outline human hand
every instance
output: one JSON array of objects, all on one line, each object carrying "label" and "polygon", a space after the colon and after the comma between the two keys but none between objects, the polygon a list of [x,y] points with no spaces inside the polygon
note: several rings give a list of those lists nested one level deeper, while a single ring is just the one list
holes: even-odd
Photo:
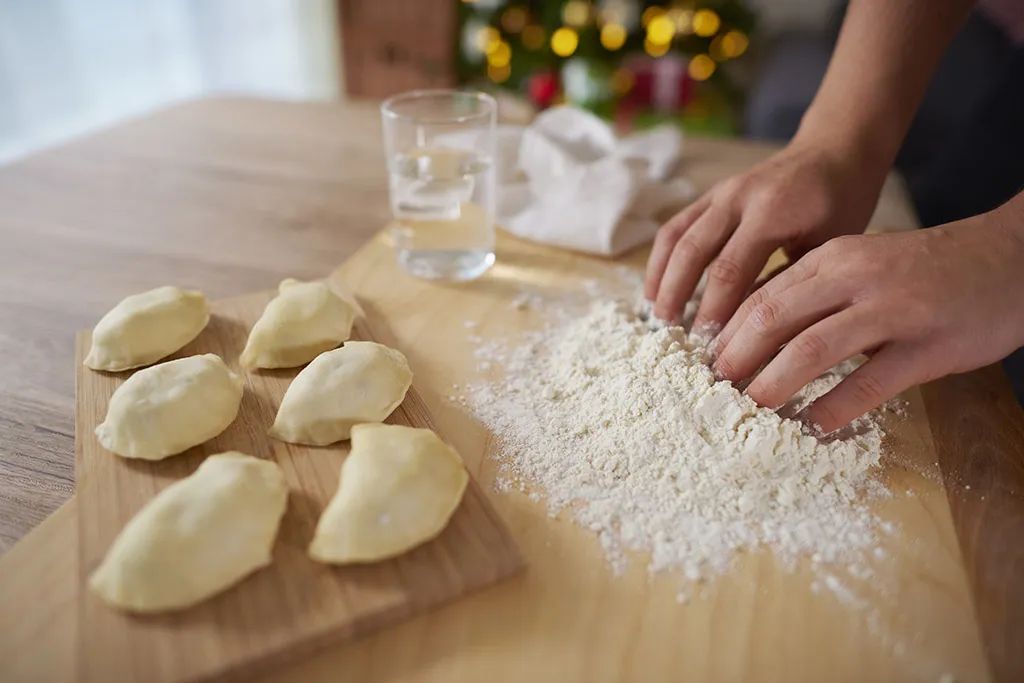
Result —
[{"label": "human hand", "polygon": [[885,166],[863,160],[855,150],[839,149],[834,142],[818,139],[802,139],[798,137],[789,146],[748,171],[717,184],[662,226],[656,237],[647,266],[644,295],[654,303],[653,313],[659,318],[673,320],[693,294],[703,272],[708,271],[707,284],[693,327],[723,326],[749,292],[773,251],[782,246],[792,260],[835,236],[862,232],[870,218],[885,176]]},{"label": "human hand", "polygon": [[814,250],[749,296],[715,341],[714,371],[721,378],[737,381],[751,376],[778,351],[745,390],[760,405],[778,407],[814,378],[844,360],[864,352],[870,359],[805,410],[804,419],[828,434],[909,387],[952,373],[968,371],[1001,359],[1024,344],[1024,278],[1024,193],[993,212],[934,228],[896,234],[839,237]]}]

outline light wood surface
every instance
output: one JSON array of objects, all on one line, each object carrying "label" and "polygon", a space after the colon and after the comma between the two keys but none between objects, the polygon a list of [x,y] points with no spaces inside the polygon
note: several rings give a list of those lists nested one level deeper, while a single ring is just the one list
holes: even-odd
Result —
[{"label": "light wood surface", "polygon": [[1024,544],[1013,539],[1024,539],[1024,414],[1014,395],[1008,390],[1001,368],[994,366],[972,373],[948,377],[922,388],[948,495],[951,511],[957,527],[962,554],[972,586],[985,647],[996,677],[1004,681],[1024,681]]},{"label": "light wood surface", "polygon": [[[174,281],[220,298],[273,288],[283,277],[316,278],[330,272],[376,232],[388,219],[386,181],[376,103],[360,102],[333,105],[229,98],[187,102],[0,168],[0,357],[5,358],[5,377],[0,386],[0,553],[7,549],[70,496],[73,490],[74,334],[91,326],[116,301],[127,295]],[[775,147],[750,142],[691,138],[686,143],[686,174],[701,189],[766,157]],[[876,220],[879,225],[913,225],[915,220],[901,185],[893,179],[883,193]]]},{"label": "light wood surface", "polygon": [[64,502],[73,493],[74,335],[77,330],[91,327],[108,308],[126,295],[171,282],[203,290],[213,299],[272,289],[283,277],[316,278],[328,273],[378,230],[387,217],[386,184],[375,103],[336,106],[219,98],[186,103],[0,168],[0,354],[5,373],[0,385],[0,553]]},{"label": "light wood surface", "polygon": [[[245,378],[245,390],[237,419],[219,436],[182,454],[154,462],[123,459],[103,449],[92,430],[104,419],[111,394],[133,373],[99,373],[81,365],[89,349],[89,333],[81,333],[77,347],[76,416],[76,466],[79,543],[79,680],[103,682],[118,680],[172,681],[203,680],[223,675],[246,676],[306,655],[334,642],[361,635],[512,575],[522,568],[522,558],[505,527],[473,479],[445,530],[436,538],[396,558],[372,564],[335,567],[312,561],[306,552],[321,513],[337,488],[339,469],[349,447],[348,441],[323,448],[288,444],[270,438],[266,433],[298,368],[250,372],[239,369],[238,360],[252,326],[276,291],[213,302],[211,321],[195,340],[171,357],[216,353]],[[136,616],[111,609],[84,586],[125,524],[162,488],[192,473],[208,454],[234,450],[278,462],[289,485],[289,503],[274,546],[272,563],[228,590],[192,608],[162,615]],[[432,429],[436,428],[415,387],[386,422]],[[352,339],[373,340],[372,320],[357,320]]]},{"label": "light wood surface", "polygon": [[[266,676],[288,680],[522,680],[539,671],[538,680],[736,680],[937,680],[936,669],[968,681],[986,677],[960,552],[951,533],[949,509],[931,462],[935,448],[914,394],[914,418],[900,435],[923,478],[894,466],[889,470],[897,492],[905,481],[916,495],[891,501],[905,520],[893,542],[901,571],[897,590],[887,592],[874,629],[865,627],[864,614],[789,583],[801,579],[779,572],[766,557],[747,558],[737,573],[718,582],[702,600],[679,607],[664,579],[649,583],[641,571],[618,581],[608,576],[595,543],[571,524],[543,519],[538,505],[513,495],[493,498],[533,566],[524,576],[388,630]],[[217,295],[273,286],[280,277],[274,258],[292,259],[292,233],[272,215],[238,200],[276,184],[280,202],[285,179],[308,165],[306,188],[284,200],[295,214],[308,216],[325,203],[342,222],[331,237],[336,244],[384,222],[383,167],[356,151],[354,165],[345,160],[344,149],[378,151],[373,110],[230,100],[191,104],[50,154],[44,181],[36,166],[16,187],[40,185],[28,210],[46,224],[39,246],[15,259],[0,251],[0,276],[6,284],[49,272],[75,257],[62,252],[68,232],[40,200],[55,192],[77,193],[83,185],[99,196],[91,229],[69,244],[89,251],[94,279],[108,301],[167,277],[161,242],[176,222],[167,217],[179,202],[204,202],[208,219],[176,248],[195,284]],[[72,501],[0,561],[0,679],[64,681],[74,665],[76,516]],[[481,302],[464,293],[438,307],[434,287],[397,276],[385,245],[377,240],[359,253],[340,273],[344,281],[366,280],[359,290],[377,290],[377,312],[390,323],[380,336],[414,340],[418,350],[410,355],[426,385],[423,397],[441,429],[464,453],[482,429],[444,398],[445,385],[464,371],[445,360],[469,347],[447,338],[437,346],[446,311]],[[78,287],[36,284],[18,309],[1,300],[3,343],[21,384],[53,384],[52,397],[69,390],[71,328],[89,325],[104,308]],[[964,404],[982,406],[996,399],[1003,408],[987,416],[985,450],[1004,449],[984,477],[998,484],[1014,452],[1004,450],[1021,424],[1004,378],[997,370],[969,375],[967,384],[925,386],[930,412],[936,402],[951,416]],[[132,250],[149,268],[121,262],[94,245],[116,243],[122,213],[135,199],[92,187],[90,176],[126,164],[137,174],[159,168],[169,158],[182,177],[195,173],[201,183],[135,181],[133,191],[151,202],[164,230],[149,230]],[[978,558],[997,555],[991,543],[1009,543],[999,532],[973,533],[1022,508],[1020,489],[1001,490],[1002,508],[985,508],[986,492],[972,485],[974,504],[962,507],[955,519],[974,582],[1009,597],[1015,570],[976,572]],[[772,147],[688,138],[683,170],[702,188],[765,157]],[[39,416],[11,403],[3,386],[0,417],[32,426],[0,442],[4,462],[36,464],[23,431],[58,456],[68,437],[40,436]],[[995,629],[1006,658],[992,665],[1002,680],[1014,680],[1006,663],[1020,663],[1019,633],[997,631],[1001,622],[1013,626],[1022,606],[1011,602],[996,606],[1002,622],[988,616],[992,601],[976,602],[985,634]],[[265,252],[248,244],[248,267],[224,278],[217,271],[233,259],[214,233],[217,228],[239,235],[239,223],[249,225],[254,242],[271,245]],[[899,184],[888,184],[876,213],[875,225],[913,225],[913,217]],[[963,426],[944,433],[939,453],[971,453],[979,432]],[[505,295],[514,288],[498,269],[477,292],[480,297]],[[9,322],[19,313],[31,314],[32,345],[15,344],[19,333]],[[0,173],[0,206],[19,207],[11,173]],[[503,239],[500,262],[513,267],[527,257]],[[299,256],[308,264],[341,257],[312,250]],[[34,475],[18,492],[30,497],[46,476]],[[486,483],[489,464],[480,451],[474,473]],[[344,219],[344,211],[378,214],[374,222]],[[513,311],[493,301],[492,319],[507,319]],[[530,266],[561,268],[563,262],[538,256]],[[19,214],[9,207],[0,219],[5,230]],[[351,187],[342,182],[318,184],[316,178],[352,178]],[[59,402],[47,402],[45,415],[60,415]],[[231,290],[241,276],[261,282]],[[204,249],[206,239],[220,248]]]}]

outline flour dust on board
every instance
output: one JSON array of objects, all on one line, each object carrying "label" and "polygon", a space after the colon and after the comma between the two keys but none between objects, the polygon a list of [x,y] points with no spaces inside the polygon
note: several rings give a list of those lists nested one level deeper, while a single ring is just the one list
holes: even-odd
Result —
[{"label": "flour dust on board", "polygon": [[517,488],[546,503],[552,516],[564,511],[580,525],[596,533],[614,570],[622,572],[633,552],[647,557],[649,571],[675,570],[683,577],[682,600],[696,584],[728,570],[739,553],[767,548],[788,567],[805,555],[817,566],[856,566],[887,529],[869,508],[870,499],[887,493],[875,479],[883,449],[879,414],[866,415],[835,437],[819,439],[791,416],[854,370],[856,362],[846,362],[812,383],[779,412],[760,407],[730,383],[716,380],[707,362],[706,340],[680,326],[652,325],[632,284],[630,297],[615,300],[594,283],[585,303],[562,296],[543,299],[536,292],[528,296],[545,321],[540,329],[514,339],[488,343],[475,336],[480,369],[495,377],[464,388],[461,399],[495,436],[492,456],[500,462],[498,488]]}]

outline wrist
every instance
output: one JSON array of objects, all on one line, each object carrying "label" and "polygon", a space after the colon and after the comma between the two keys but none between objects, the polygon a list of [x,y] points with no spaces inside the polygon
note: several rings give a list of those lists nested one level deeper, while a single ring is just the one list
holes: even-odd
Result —
[{"label": "wrist", "polygon": [[992,231],[992,239],[1003,249],[1012,262],[1019,264],[1024,264],[1024,192],[1023,191],[999,207],[979,216]]},{"label": "wrist", "polygon": [[[1024,191],[1001,206],[967,221],[980,220],[986,233],[987,248],[999,256],[999,263],[992,270],[1004,269],[1007,276],[1005,294],[1010,296],[1016,301],[1024,300],[1024,281],[1017,276],[1024,261]],[[1011,315],[1009,321],[1013,324],[1016,331],[1016,347],[1024,346],[1024,315]]]},{"label": "wrist", "polygon": [[899,144],[898,140],[894,143],[888,140],[881,125],[876,127],[851,119],[849,115],[827,112],[825,105],[813,104],[803,117],[792,143],[802,146],[812,146],[835,162],[848,168],[861,181],[874,181],[880,185],[884,180],[894,160]]}]

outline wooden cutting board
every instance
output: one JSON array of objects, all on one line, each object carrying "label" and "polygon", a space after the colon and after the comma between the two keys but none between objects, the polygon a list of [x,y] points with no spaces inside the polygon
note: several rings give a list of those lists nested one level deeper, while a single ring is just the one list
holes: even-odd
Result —
[{"label": "wooden cutting board", "polygon": [[[553,681],[588,683],[603,681],[938,681],[948,673],[955,681],[1020,680],[1024,665],[1020,647],[1019,545],[1005,542],[1018,528],[1024,421],[1000,369],[995,367],[907,392],[907,416],[892,427],[882,474],[894,495],[879,504],[879,513],[895,526],[872,580],[852,586],[854,603],[811,589],[812,577],[804,561],[793,570],[779,565],[768,552],[744,556],[729,573],[708,582],[699,596],[684,605],[676,601],[677,578],[670,573],[651,578],[638,561],[622,576],[613,575],[593,534],[566,519],[550,519],[543,503],[515,493],[490,495],[490,500],[512,531],[530,566],[523,576],[280,667],[267,667],[258,680],[278,683],[349,680],[364,683],[419,683]],[[454,386],[479,381],[472,335],[487,340],[507,339],[538,324],[538,311],[511,305],[524,290],[574,291],[622,266],[641,271],[645,255],[641,250],[615,262],[539,247],[500,234],[497,266],[478,282],[450,286],[415,280],[401,273],[383,234],[364,246],[333,275],[366,305],[375,338],[408,354],[422,397],[445,437],[452,441],[485,491],[496,475],[489,432],[463,406],[449,399]],[[0,637],[0,670],[0,680],[70,680],[90,639],[76,559],[78,500],[68,503],[0,560]]]},{"label": "wooden cutting board", "polygon": [[[474,480],[444,532],[437,538],[393,560],[362,566],[332,567],[311,561],[305,553],[319,515],[336,488],[339,471],[348,443],[322,448],[285,444],[266,436],[285,390],[299,369],[244,372],[246,388],[237,420],[220,436],[179,456],[156,462],[125,460],[101,448],[92,430],[103,419],[111,393],[130,373],[98,373],[81,366],[89,345],[89,333],[82,333],[77,342],[76,455],[79,544],[79,672],[81,681],[169,681],[206,679],[227,674],[246,677],[273,664],[305,655],[324,645],[367,632],[512,575],[524,565],[514,541]],[[83,586],[125,523],[159,490],[193,472],[206,455],[235,449],[280,463],[290,486],[289,503],[273,550],[273,562],[223,593],[195,607],[166,615],[131,616],[109,608]],[[273,294],[263,293],[213,303],[210,325],[175,357],[211,352],[221,355],[234,370],[249,330]],[[435,429],[434,423],[414,387],[387,422]],[[357,339],[375,340],[368,321],[359,320],[352,335]]]}]

